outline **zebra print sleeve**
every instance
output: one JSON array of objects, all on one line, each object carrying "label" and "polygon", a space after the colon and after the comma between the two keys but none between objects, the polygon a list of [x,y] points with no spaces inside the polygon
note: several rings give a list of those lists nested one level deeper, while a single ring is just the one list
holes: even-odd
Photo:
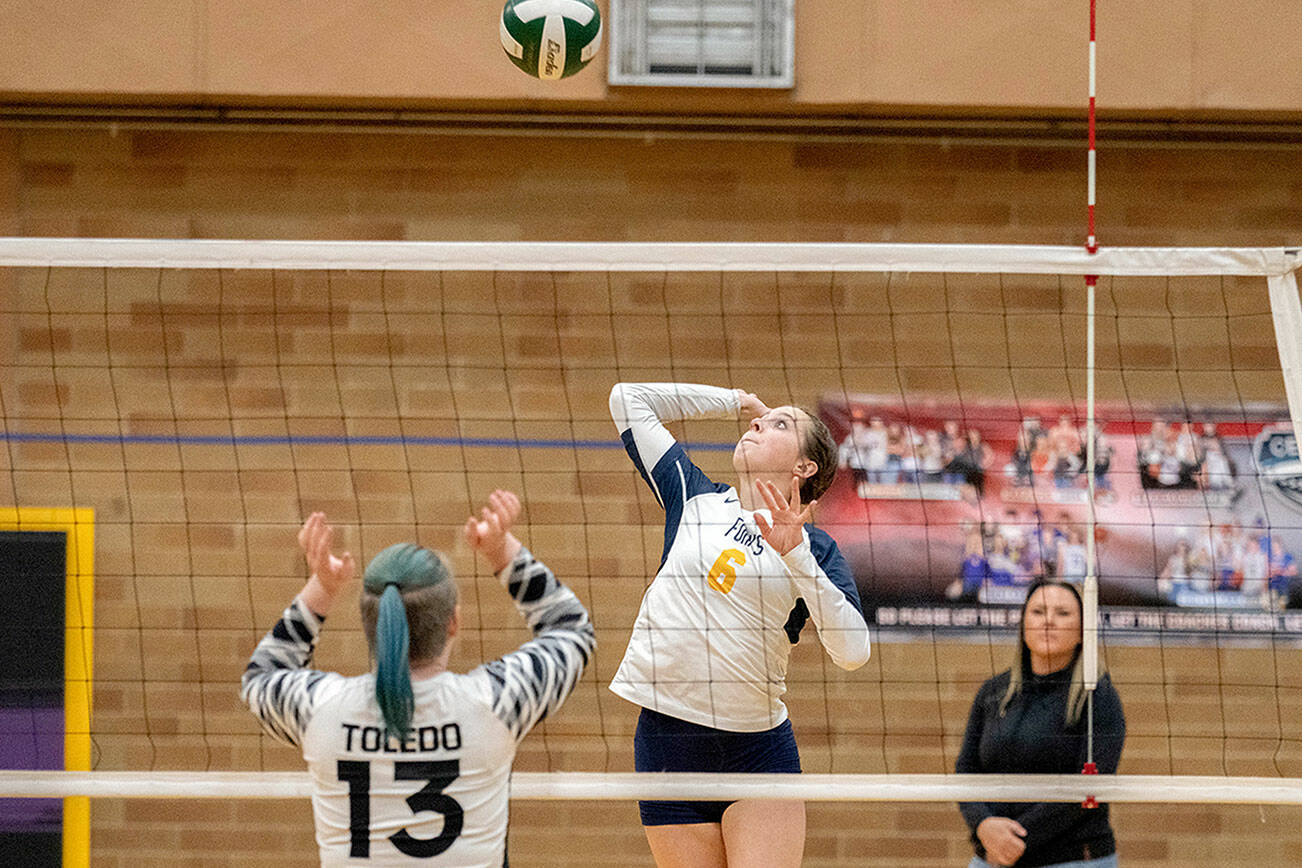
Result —
[{"label": "zebra print sleeve", "polygon": [[241,697],[261,723],[264,730],[278,740],[297,746],[309,722],[319,690],[329,677],[326,673],[306,668],[311,661],[323,620],[296,598],[256,648],[242,678]]},{"label": "zebra print sleeve", "polygon": [[493,711],[519,741],[539,722],[558,707],[573,690],[595,647],[595,633],[587,611],[571,590],[559,582],[548,567],[523,547],[512,563],[500,576],[535,637],[515,651],[480,667],[478,671],[488,678]]}]

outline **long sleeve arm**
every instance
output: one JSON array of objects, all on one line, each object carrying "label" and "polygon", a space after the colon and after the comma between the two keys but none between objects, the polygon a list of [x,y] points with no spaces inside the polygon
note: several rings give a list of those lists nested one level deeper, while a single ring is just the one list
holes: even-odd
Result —
[{"label": "long sleeve arm", "polygon": [[518,742],[535,725],[560,706],[573,690],[595,647],[595,633],[587,611],[571,590],[559,582],[551,571],[524,547],[499,575],[535,637],[517,650],[476,670],[488,678],[494,713],[511,731]]},{"label": "long sleeve arm", "polygon": [[[1100,681],[1095,691],[1094,704],[1094,760],[1100,774],[1116,774],[1125,738],[1125,722],[1119,695],[1106,674]],[[1084,808],[1078,803],[1054,803],[1033,803],[1017,819],[1027,830],[1027,848],[1044,846],[1079,821]],[[1082,732],[1078,756],[1078,766],[1083,768],[1087,751],[1086,738]]]},{"label": "long sleeve arm", "polygon": [[865,664],[870,656],[869,630],[860,608],[857,591],[844,561],[834,544],[828,546],[822,558],[816,558],[809,533],[805,531],[803,541],[783,557],[795,588],[817,629],[820,641],[834,662],[843,669],[854,670]]},{"label": "long sleeve arm", "polygon": [[310,720],[315,700],[322,686],[335,676],[308,668],[323,621],[300,600],[296,598],[257,646],[242,678],[241,698],[260,721],[265,731],[279,740],[297,746]]},{"label": "long sleeve arm", "polygon": [[[983,772],[980,757],[980,745],[984,728],[989,681],[978,692],[971,708],[963,740],[957,760],[955,772],[961,774],[978,774]],[[974,836],[977,826],[986,818],[997,815],[992,805],[984,802],[959,802],[959,810]]]},{"label": "long sleeve arm", "polygon": [[737,418],[741,408],[736,390],[703,385],[668,383],[620,383],[613,387],[609,400],[610,412],[628,453],[662,505],[666,502],[653,472],[676,442],[662,423],[692,418]]}]

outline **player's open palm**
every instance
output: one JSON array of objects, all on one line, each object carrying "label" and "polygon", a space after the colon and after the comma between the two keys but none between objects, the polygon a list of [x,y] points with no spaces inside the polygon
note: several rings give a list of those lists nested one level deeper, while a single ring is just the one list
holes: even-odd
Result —
[{"label": "player's open palm", "polygon": [[791,493],[789,501],[774,484],[766,480],[758,480],[757,485],[760,496],[772,516],[771,524],[762,513],[756,513],[756,522],[765,540],[781,555],[785,555],[803,541],[803,525],[810,520],[817,501],[812,501],[802,509],[800,498],[800,477],[793,477]]},{"label": "player's open palm", "polygon": [[352,580],[356,572],[356,565],[352,555],[346,551],[341,555],[333,555],[334,529],[326,520],[323,512],[313,512],[298,533],[298,540],[311,573],[316,576],[324,589],[333,594],[339,591]]},{"label": "player's open palm", "polygon": [[513,560],[521,545],[510,530],[521,511],[520,501],[513,492],[498,489],[489,496],[488,504],[481,509],[478,517],[473,515],[468,518],[464,527],[464,535],[468,543],[484,557],[495,572],[499,572]]}]

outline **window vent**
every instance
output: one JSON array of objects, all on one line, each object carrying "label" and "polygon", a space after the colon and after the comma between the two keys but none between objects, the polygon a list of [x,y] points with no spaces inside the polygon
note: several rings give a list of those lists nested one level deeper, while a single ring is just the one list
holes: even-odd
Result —
[{"label": "window vent", "polygon": [[793,87],[794,25],[794,0],[610,0],[610,85],[646,85],[680,87],[754,87],[787,88]]}]

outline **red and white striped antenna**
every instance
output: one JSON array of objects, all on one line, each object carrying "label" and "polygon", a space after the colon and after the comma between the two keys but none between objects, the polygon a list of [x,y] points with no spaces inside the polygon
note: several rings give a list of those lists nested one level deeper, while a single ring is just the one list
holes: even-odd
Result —
[{"label": "red and white striped antenna", "polygon": [[1084,248],[1092,253],[1099,250],[1099,243],[1094,234],[1094,191],[1095,169],[1094,140],[1094,100],[1095,62],[1096,58],[1094,32],[1095,10],[1095,0],[1090,0],[1090,156],[1088,156],[1088,170],[1090,186],[1086,199],[1090,213],[1090,222]]},{"label": "red and white striped antenna", "polygon": [[1088,188],[1087,198],[1088,218],[1087,250],[1091,253],[1097,252],[1095,224],[1096,159],[1095,134],[1096,92],[1096,0],[1090,0],[1089,11],[1089,59],[1088,88]]},{"label": "red and white striped antenna", "polygon": [[[1083,587],[1082,635],[1083,675],[1087,715],[1086,734],[1087,742],[1086,761],[1082,770],[1084,774],[1097,774],[1093,748],[1093,700],[1098,678],[1098,585],[1096,547],[1095,463],[1096,433],[1095,410],[1095,292],[1098,275],[1086,274],[1085,279],[1087,293],[1086,330],[1086,381],[1087,385],[1086,456],[1085,464],[1089,526],[1086,543],[1086,574]],[[1086,250],[1092,255],[1098,252],[1095,223],[1096,163],[1096,0],[1090,0],[1089,7],[1088,142],[1087,171],[1087,204],[1088,220]],[[1097,807],[1098,801],[1090,794],[1083,803],[1086,808]]]}]

